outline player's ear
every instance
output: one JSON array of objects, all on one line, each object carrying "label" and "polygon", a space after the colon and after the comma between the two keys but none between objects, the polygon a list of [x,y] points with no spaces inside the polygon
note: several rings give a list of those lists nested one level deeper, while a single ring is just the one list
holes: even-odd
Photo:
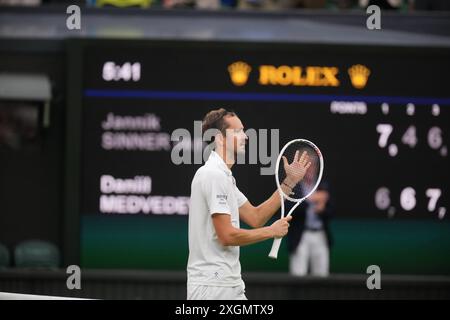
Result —
[{"label": "player's ear", "polygon": [[221,145],[223,145],[224,140],[224,136],[223,135],[220,131],[216,133],[215,136],[215,140],[216,144],[219,143]]}]

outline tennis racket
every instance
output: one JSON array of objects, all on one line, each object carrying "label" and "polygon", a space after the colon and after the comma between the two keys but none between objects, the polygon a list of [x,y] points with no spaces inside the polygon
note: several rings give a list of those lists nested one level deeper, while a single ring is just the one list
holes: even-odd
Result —
[{"label": "tennis racket", "polygon": [[[285,217],[285,199],[295,203],[286,216],[291,215],[294,210],[316,190],[321,180],[324,166],[322,154],[317,146],[310,141],[303,139],[296,139],[287,143],[282,149],[277,159],[275,171],[275,176],[277,188],[279,192],[281,203],[281,218]],[[294,185],[288,186],[293,188],[290,194],[286,194],[281,187],[287,176],[292,181],[291,177],[298,179],[299,175],[303,177]],[[282,238],[275,238],[269,256],[270,258],[277,259],[278,252],[281,244]],[[293,166],[288,164],[293,164],[295,161],[305,165]],[[300,172],[306,168],[306,172]],[[308,162],[312,163],[309,166]],[[295,172],[297,169],[299,172]]]}]

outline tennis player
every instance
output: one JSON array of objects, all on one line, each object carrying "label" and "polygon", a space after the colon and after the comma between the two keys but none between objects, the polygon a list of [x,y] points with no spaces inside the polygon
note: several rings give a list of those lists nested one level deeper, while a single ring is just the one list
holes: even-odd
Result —
[{"label": "tennis player", "polygon": [[[244,153],[247,139],[242,122],[236,114],[222,108],[210,111],[204,118],[202,126],[203,133],[210,129],[217,129],[214,139],[215,147],[205,164],[197,170],[192,182],[189,215],[189,255],[187,267],[187,300],[246,300],[244,283],[241,276],[241,267],[239,259],[239,247],[263,241],[269,239],[282,237],[287,234],[291,216],[277,220],[271,226],[264,226],[267,221],[275,214],[280,207],[280,196],[276,190],[270,198],[258,206],[253,206],[238,188],[231,171],[239,153]],[[290,165],[284,157],[284,167],[287,176],[280,186],[285,193],[289,194],[294,186],[302,179],[309,166],[308,157],[305,152],[301,157],[296,157]],[[240,219],[253,228],[249,230],[240,228]]]}]

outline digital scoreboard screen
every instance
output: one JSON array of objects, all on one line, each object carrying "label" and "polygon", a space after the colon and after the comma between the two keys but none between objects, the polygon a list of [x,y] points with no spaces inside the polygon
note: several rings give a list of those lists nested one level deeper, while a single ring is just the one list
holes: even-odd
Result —
[{"label": "digital scoreboard screen", "polygon": [[[334,206],[334,218],[331,225],[336,244],[331,251],[331,272],[364,272],[369,264],[379,264],[384,272],[450,274],[449,174],[450,112],[450,54],[448,50],[417,48],[390,48],[280,44],[262,44],[120,41],[95,41],[79,42],[82,52],[80,74],[82,80],[80,156],[80,241],[81,265],[86,267],[113,268],[184,269],[187,261],[187,218],[191,182],[196,170],[202,165],[203,143],[199,123],[208,110],[222,107],[235,111],[242,121],[249,139],[245,161],[232,167],[238,186],[254,205],[262,203],[276,188],[273,172],[278,152],[286,142],[295,138],[312,140],[322,151],[325,163],[324,178],[329,184]],[[275,262],[267,258],[271,242],[241,248],[243,271],[287,270],[287,253],[284,248]]]}]

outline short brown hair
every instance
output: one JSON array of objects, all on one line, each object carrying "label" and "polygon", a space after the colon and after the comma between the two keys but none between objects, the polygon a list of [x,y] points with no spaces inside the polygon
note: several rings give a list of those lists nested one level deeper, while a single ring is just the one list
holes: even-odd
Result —
[{"label": "short brown hair", "polygon": [[230,116],[237,116],[235,112],[226,110],[227,109],[221,108],[220,109],[216,109],[211,111],[206,114],[203,120],[202,125],[202,133],[204,133],[209,129],[217,129],[224,134],[228,126],[225,120],[225,117]]}]

